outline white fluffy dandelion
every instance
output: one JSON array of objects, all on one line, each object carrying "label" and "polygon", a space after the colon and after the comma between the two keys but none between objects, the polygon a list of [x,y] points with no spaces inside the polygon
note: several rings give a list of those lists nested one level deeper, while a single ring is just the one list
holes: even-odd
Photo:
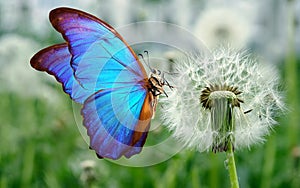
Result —
[{"label": "white fluffy dandelion", "polygon": [[252,16],[247,14],[247,18],[245,16],[246,13],[236,8],[232,8],[228,6],[213,6],[213,7],[205,9],[197,20],[194,31],[197,37],[203,41],[206,46],[210,48],[214,48],[222,44],[229,44],[234,47],[238,48],[246,45],[251,37],[253,30],[252,19],[248,18]]},{"label": "white fluffy dandelion", "polygon": [[253,144],[264,141],[264,136],[268,134],[273,125],[277,123],[274,118],[276,112],[284,109],[281,93],[278,89],[279,84],[278,75],[274,69],[261,66],[257,60],[248,55],[244,52],[236,51],[223,48],[215,51],[208,55],[198,55],[190,56],[176,63],[176,69],[177,74],[173,81],[176,88],[163,102],[165,107],[164,120],[167,125],[173,132],[175,137],[182,141],[186,146],[203,151],[211,149],[215,152],[220,151],[226,151],[228,146],[228,142],[232,142],[235,149],[244,147],[248,147]]},{"label": "white fluffy dandelion", "polygon": [[[29,97],[45,99],[50,100],[54,104],[59,101],[59,97],[53,87],[51,87],[45,82],[41,81],[40,75],[36,75],[33,70],[30,66],[29,61],[31,55],[35,52],[38,47],[37,43],[31,39],[19,35],[13,34],[9,34],[1,36],[0,41],[1,46],[0,47],[0,92],[10,92],[15,93],[19,96],[24,97]],[[48,81],[54,81],[49,75]]]}]

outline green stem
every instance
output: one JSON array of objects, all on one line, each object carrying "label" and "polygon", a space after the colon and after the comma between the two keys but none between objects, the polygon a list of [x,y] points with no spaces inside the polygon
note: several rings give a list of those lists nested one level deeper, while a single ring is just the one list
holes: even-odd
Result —
[{"label": "green stem", "polygon": [[261,186],[259,187],[267,188],[272,187],[272,179],[274,168],[276,156],[276,141],[274,136],[270,136],[270,137],[267,144],[266,145],[264,157],[264,162],[262,167],[261,182]]},{"label": "green stem", "polygon": [[236,95],[232,92],[228,91],[215,91],[209,95],[210,102],[212,105],[211,110],[211,114],[212,128],[216,133],[213,139],[212,150],[214,152],[219,152],[226,151],[227,160],[226,161],[228,166],[227,167],[229,173],[231,185],[232,188],[239,188],[238,176],[237,175],[234,156],[234,147],[233,149],[234,138],[232,133],[234,132],[234,112],[235,102],[237,99]]},{"label": "green stem", "polygon": [[289,1],[287,14],[288,18],[288,39],[287,37],[288,44],[287,55],[286,59],[285,68],[286,74],[285,72],[286,79],[287,89],[287,101],[288,105],[291,110],[291,111],[288,118],[289,124],[288,137],[290,142],[289,145],[289,149],[292,149],[296,144],[297,146],[297,142],[299,135],[299,125],[299,106],[298,108],[299,102],[299,97],[297,88],[298,88],[297,64],[295,46],[295,16],[296,14],[294,10],[295,9],[295,5],[294,1]]},{"label": "green stem", "polygon": [[232,188],[239,188],[239,185],[237,173],[235,164],[234,153],[233,148],[231,142],[228,146],[228,150],[226,151],[227,161],[227,168],[229,173],[231,185]]}]

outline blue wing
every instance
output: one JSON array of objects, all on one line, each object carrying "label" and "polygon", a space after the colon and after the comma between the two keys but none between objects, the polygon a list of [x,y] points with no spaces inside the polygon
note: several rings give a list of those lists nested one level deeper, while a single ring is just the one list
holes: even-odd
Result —
[{"label": "blue wing", "polygon": [[62,34],[68,45],[69,51],[71,54],[71,65],[74,77],[79,84],[81,86],[89,91],[96,91],[85,102],[82,110],[83,122],[90,137],[91,148],[95,150],[99,156],[113,159],[117,159],[123,155],[129,157],[140,152],[147,136],[153,111],[152,104],[152,98],[148,91],[148,79],[144,68],[133,51],[118,33],[110,26],[101,20],[93,16],[78,10],[67,8],[59,8],[50,11],[50,20],[54,28]]},{"label": "blue wing", "polygon": [[30,62],[32,67],[40,71],[45,71],[50,74],[55,76],[56,80],[62,84],[65,93],[69,94],[72,99],[77,102],[82,104],[93,92],[81,87],[79,83],[76,80],[73,75],[73,70],[70,65],[71,55],[68,49],[67,44],[59,44],[52,46],[48,47],[40,51],[32,57]]},{"label": "blue wing", "polygon": [[[113,89],[102,90],[96,93],[87,99],[81,112],[84,118],[84,124],[88,130],[88,134],[90,137],[91,147],[96,151],[99,156],[114,159],[118,159],[123,155],[129,157],[140,152],[145,142],[147,136],[147,132],[149,128],[153,110],[151,105],[148,104],[148,100],[143,101],[148,93],[141,86],[137,85],[131,88]],[[141,119],[141,113],[145,114],[146,110],[150,113]],[[145,108],[145,110],[140,110]]]},{"label": "blue wing", "polygon": [[147,75],[142,65],[132,50],[118,33],[113,28],[103,21],[93,16],[78,10],[67,8],[59,8],[51,11],[49,16],[53,27],[63,35],[64,39],[68,42],[69,50],[72,54],[71,65],[74,70],[75,77],[84,88],[91,89],[98,91],[103,89],[121,87],[125,84],[129,84],[131,85],[147,78]]}]

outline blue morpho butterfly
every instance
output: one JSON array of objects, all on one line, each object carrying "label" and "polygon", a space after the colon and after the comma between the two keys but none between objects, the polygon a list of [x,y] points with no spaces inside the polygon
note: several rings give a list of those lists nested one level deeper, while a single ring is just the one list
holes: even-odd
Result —
[{"label": "blue morpho butterfly", "polygon": [[61,44],[54,45],[43,49],[33,56],[30,62],[32,67],[40,71],[45,71],[54,76],[62,84],[64,92],[70,95],[71,99],[78,103],[83,104],[81,112],[83,119],[83,123],[90,138],[90,148],[96,151],[97,156],[100,158],[118,159],[123,155],[128,158],[136,154],[140,153],[145,142],[150,125],[150,121],[155,111],[158,96],[163,93],[166,95],[162,85],[167,85],[172,88],[164,78],[162,73],[155,69],[151,69],[150,79],[147,76],[146,71],[134,52],[119,34],[108,24],[94,16],[81,11],[69,8],[58,8],[51,11],[49,17],[51,23],[56,30],[61,33],[66,42]]}]

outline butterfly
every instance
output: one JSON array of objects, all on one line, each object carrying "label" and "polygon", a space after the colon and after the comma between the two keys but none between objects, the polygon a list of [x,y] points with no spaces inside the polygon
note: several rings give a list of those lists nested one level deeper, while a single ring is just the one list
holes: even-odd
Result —
[{"label": "butterfly", "polygon": [[87,133],[90,138],[90,149],[94,150],[99,158],[103,158],[118,159],[123,156],[129,158],[134,155],[140,153],[146,140],[150,125],[151,118],[155,112],[158,98],[158,96],[165,93],[163,86],[167,85],[172,88],[166,80],[162,72],[151,68],[150,76],[148,77],[145,69],[137,56],[132,49],[115,29],[111,26],[97,17],[76,9],[63,7],[54,9],[50,12],[49,17],[51,24],[62,35],[66,42],[48,47],[39,51],[31,58],[30,63],[33,68],[39,71],[44,71],[56,78],[62,85],[64,92],[68,94],[72,100],[83,105],[81,112],[83,119],[83,125],[87,128]]}]

